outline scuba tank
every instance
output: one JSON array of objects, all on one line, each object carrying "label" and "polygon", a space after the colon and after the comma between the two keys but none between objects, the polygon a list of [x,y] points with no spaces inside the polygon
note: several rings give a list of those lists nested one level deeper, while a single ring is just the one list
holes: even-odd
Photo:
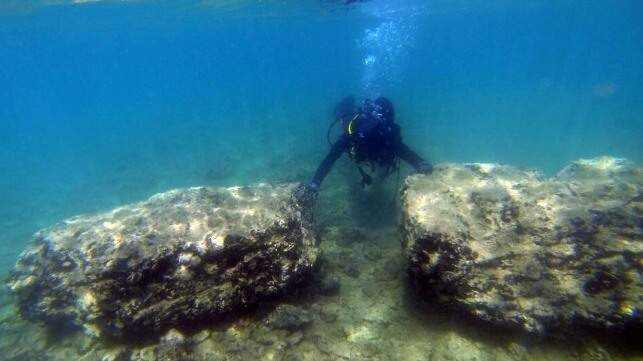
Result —
[{"label": "scuba tank", "polygon": [[355,103],[355,98],[352,96],[346,96],[336,105],[332,112],[332,116],[333,122],[329,126],[327,133],[327,140],[330,146],[332,147],[334,143],[330,139],[330,134],[333,128],[337,123],[341,123],[341,128],[345,131],[350,118],[354,116],[358,113],[358,109]]}]

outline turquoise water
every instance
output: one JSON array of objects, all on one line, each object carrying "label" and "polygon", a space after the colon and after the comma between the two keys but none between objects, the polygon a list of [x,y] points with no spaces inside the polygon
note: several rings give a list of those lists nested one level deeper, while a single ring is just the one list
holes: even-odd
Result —
[{"label": "turquoise water", "polygon": [[3,279],[34,232],[75,214],[102,211],[174,188],[200,185],[217,186],[279,180],[308,181],[328,148],[325,136],[334,104],[345,95],[354,94],[360,99],[383,94],[393,99],[405,141],[431,162],[499,162],[540,169],[551,175],[571,160],[607,155],[643,161],[643,4],[639,1],[370,1],[346,5],[339,1],[120,1],[76,3],[44,0],[40,2],[4,1],[0,8],[0,262]]}]

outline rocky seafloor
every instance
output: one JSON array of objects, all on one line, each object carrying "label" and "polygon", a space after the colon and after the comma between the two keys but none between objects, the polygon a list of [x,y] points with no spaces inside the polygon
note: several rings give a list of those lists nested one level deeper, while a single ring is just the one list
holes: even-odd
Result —
[{"label": "rocky seafloor", "polygon": [[[51,329],[39,323],[27,322],[17,316],[20,312],[16,297],[5,290],[0,294],[0,359],[15,360],[242,360],[251,359],[280,360],[631,360],[643,360],[635,335],[605,334],[579,328],[565,333],[534,337],[529,333],[473,321],[471,315],[460,307],[435,297],[418,297],[418,290],[409,256],[409,238],[404,238],[397,226],[385,224],[378,228],[364,228],[363,223],[351,218],[351,189],[343,180],[330,177],[318,199],[316,243],[323,254],[305,282],[295,282],[286,287],[287,291],[265,297],[258,297],[249,305],[237,311],[226,313],[227,317],[213,317],[193,328],[177,323],[164,328],[150,328],[153,338],[136,337],[137,341],[91,336],[96,327]],[[439,166],[434,175],[435,179],[445,176],[440,169],[448,169],[458,165]],[[633,314],[640,309],[640,298],[631,305]],[[98,330],[114,330],[101,324]],[[634,291],[640,292],[640,286],[635,284]],[[86,320],[80,316],[71,320]],[[22,278],[14,276],[13,283]]]}]

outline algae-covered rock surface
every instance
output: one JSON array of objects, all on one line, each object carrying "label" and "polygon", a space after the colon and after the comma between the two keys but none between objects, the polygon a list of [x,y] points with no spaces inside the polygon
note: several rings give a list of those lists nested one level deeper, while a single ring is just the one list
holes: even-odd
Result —
[{"label": "algae-covered rock surface", "polygon": [[[381,193],[367,191],[360,195],[368,199],[350,198],[355,191],[344,179],[330,177],[319,197],[298,191],[294,184],[260,184],[247,187],[185,189],[162,193],[146,201],[101,214],[76,217],[39,232],[16,266],[9,288],[0,290],[0,360],[116,360],[155,361],[196,360],[642,360],[637,332],[612,337],[579,328],[554,339],[481,327],[470,315],[498,324],[525,328],[512,315],[535,315],[536,311],[522,311],[520,297],[539,303],[550,310],[559,296],[566,301],[573,292],[585,292],[551,314],[560,317],[554,322],[549,314],[535,318],[529,330],[553,328],[576,323],[562,317],[570,313],[573,305],[589,304],[575,314],[591,309],[597,315],[610,304],[619,309],[605,315],[601,328],[609,322],[616,327],[633,329],[639,325],[640,299],[628,298],[626,292],[641,292],[629,266],[641,260],[633,245],[622,243],[623,251],[597,252],[592,262],[608,265],[601,268],[603,272],[615,272],[620,282],[592,282],[592,269],[580,264],[584,257],[560,259],[565,241],[574,228],[564,225],[565,211],[587,222],[582,209],[605,212],[593,198],[576,199],[579,209],[568,207],[554,213],[557,198],[574,196],[570,191],[552,197],[555,182],[568,182],[578,196],[586,193],[588,184],[613,180],[606,191],[630,192],[631,178],[639,179],[640,171],[623,161],[606,159],[575,163],[553,179],[534,172],[498,165],[439,165],[433,175],[408,178],[402,233],[392,212],[390,222],[371,225],[371,213],[357,220],[349,208],[364,209],[383,198]],[[429,229],[427,221],[441,213],[423,212],[413,223],[409,223],[408,183],[443,181],[458,189],[474,189],[482,173],[483,184],[522,184],[514,188],[546,199],[552,224],[537,229],[542,232],[535,245],[550,241],[546,266],[539,263],[533,279],[516,292],[514,304],[506,298],[521,279],[516,275],[505,280],[499,274],[520,275],[519,263],[538,255],[538,247],[519,253],[522,246],[508,228],[506,238],[514,240],[500,266],[480,257],[469,260],[448,252],[435,264],[426,262],[431,254],[441,254],[429,248],[419,252],[424,263],[416,264],[422,272],[433,269],[442,273],[411,276],[408,283],[403,271],[413,271],[411,240],[408,226],[418,230],[423,223],[427,232],[434,228],[444,233],[452,224],[503,222],[495,212],[475,210],[496,192],[519,199],[504,187],[490,188],[471,197],[471,205],[451,214],[457,222],[449,223],[447,208],[440,208],[443,217]],[[614,197],[597,196],[601,202],[614,202],[610,210],[622,209],[622,220],[617,227],[623,242],[641,241],[631,234],[630,217],[638,217],[638,198],[618,202]],[[471,237],[456,244],[476,255],[500,254],[500,236],[486,252]],[[607,251],[608,247],[597,243],[610,228],[604,225],[574,235],[593,234],[584,244]],[[520,209],[499,212],[514,223],[536,213]],[[450,312],[423,301],[416,292],[456,309]],[[559,246],[546,237],[546,228],[553,227],[561,234]],[[417,198],[418,206],[434,197],[428,190]],[[531,183],[541,182],[541,191],[528,187],[523,175],[529,175]],[[488,286],[487,289],[465,295],[466,287]],[[319,222],[312,233],[312,201]],[[529,232],[529,221],[522,220],[520,234]],[[60,324],[80,326],[77,330],[61,330]],[[563,285],[552,275],[567,274]],[[431,205],[432,209],[446,207],[444,200]],[[493,293],[498,282],[508,285]],[[451,243],[436,243],[446,251]],[[469,214],[487,214],[486,218],[475,218]],[[570,287],[571,279],[578,279],[576,288]],[[572,320],[589,324],[589,318]],[[493,284],[484,277],[501,279]],[[503,319],[502,312],[514,312]],[[402,239],[408,248],[400,249]]]},{"label": "algae-covered rock surface", "polygon": [[407,178],[403,191],[403,240],[408,274],[415,290],[422,296],[495,325],[534,332],[567,330],[575,326],[586,326],[603,330],[627,330],[637,332],[642,329],[643,284],[642,280],[643,262],[643,170],[625,160],[604,157],[571,163],[554,177],[546,177],[539,172],[495,164],[447,164],[438,166],[432,176],[414,175]]},{"label": "algae-covered rock surface", "polygon": [[143,202],[124,206],[105,213],[74,217],[37,233],[34,239],[20,257],[10,278],[9,285],[22,316],[28,320],[45,322],[51,325],[79,326],[91,334],[119,337],[143,338],[162,334],[173,328],[185,328],[242,310],[264,299],[285,293],[308,277],[318,261],[319,251],[312,229],[312,198],[298,190],[295,184],[258,184],[248,187],[180,189],[158,194]]}]

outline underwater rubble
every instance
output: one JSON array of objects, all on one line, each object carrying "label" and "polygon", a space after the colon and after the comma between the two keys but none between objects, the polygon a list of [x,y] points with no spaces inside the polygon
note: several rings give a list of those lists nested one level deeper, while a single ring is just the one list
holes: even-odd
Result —
[{"label": "underwater rubble", "polygon": [[643,303],[643,194],[643,170],[622,159],[603,157],[573,162],[551,179],[536,171],[495,164],[446,164],[437,166],[431,177],[416,175],[408,177],[403,188],[403,241],[409,279],[415,291],[424,298],[497,326],[526,331],[537,334],[570,330],[574,327],[584,327],[606,331],[642,331],[643,321],[640,308]]},{"label": "underwater rubble", "polygon": [[[336,195],[351,192],[345,182],[330,183],[334,188],[317,196],[291,183],[253,185],[245,187],[180,189],[155,195],[146,201],[117,208],[109,212],[75,217],[38,232],[18,261],[8,283],[11,295],[0,293],[0,359],[177,361],[268,359],[281,360],[501,360],[630,360],[629,355],[578,330],[578,334],[557,333],[575,326],[641,332],[643,249],[641,203],[642,170],[623,160],[608,157],[572,163],[551,179],[535,171],[494,164],[439,164],[431,176],[411,175],[404,184],[401,227],[363,228],[344,216],[352,200]],[[534,334],[564,335],[562,343],[521,333],[492,332],[469,319]],[[333,205],[316,225],[312,212],[321,205]],[[62,325],[79,329],[74,332],[60,332]]]},{"label": "underwater rubble", "polygon": [[38,232],[34,239],[20,257],[9,281],[9,288],[15,296],[20,313],[25,319],[44,322],[51,326],[69,326],[83,328],[87,334],[132,340],[157,337],[174,328],[189,328],[247,308],[262,300],[285,293],[308,278],[318,262],[319,250],[312,228],[312,198],[293,184],[258,184],[248,187],[180,189],[158,194],[143,202],[124,206],[102,214],[78,216]]}]

